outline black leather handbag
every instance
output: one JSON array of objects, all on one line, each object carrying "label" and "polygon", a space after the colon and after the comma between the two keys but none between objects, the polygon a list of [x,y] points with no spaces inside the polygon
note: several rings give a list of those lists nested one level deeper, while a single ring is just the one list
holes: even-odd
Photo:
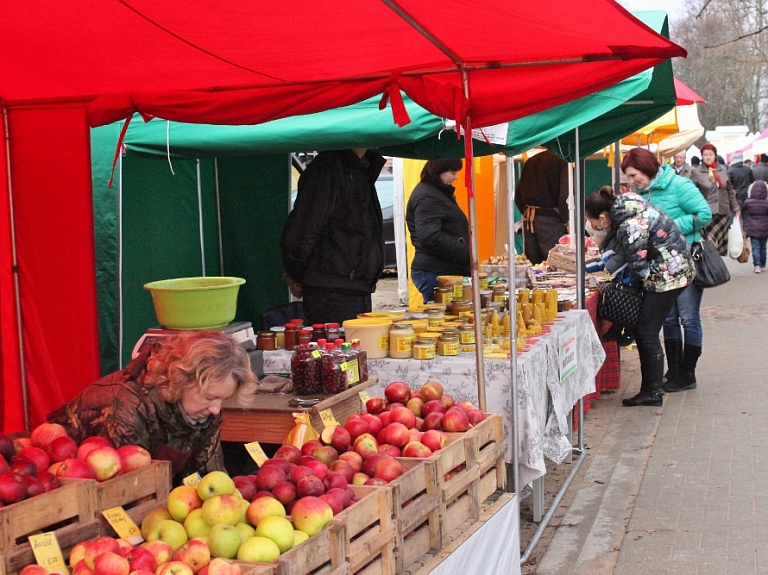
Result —
[{"label": "black leather handbag", "polygon": [[621,327],[632,329],[638,325],[643,302],[643,289],[629,286],[615,280],[604,283],[600,288],[600,297],[598,305],[598,314],[601,318]]},{"label": "black leather handbag", "polygon": [[700,227],[698,217],[694,215],[694,229],[698,231],[701,237],[700,241],[693,244],[691,251],[691,256],[693,260],[696,272],[696,275],[693,281],[694,285],[703,288],[715,287],[721,285],[730,281],[730,274],[724,261],[720,255],[716,246],[712,240],[704,235]]}]

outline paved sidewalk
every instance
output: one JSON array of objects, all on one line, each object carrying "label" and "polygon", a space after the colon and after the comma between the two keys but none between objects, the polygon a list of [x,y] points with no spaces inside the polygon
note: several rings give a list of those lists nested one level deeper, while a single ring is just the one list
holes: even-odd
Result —
[{"label": "paved sidewalk", "polygon": [[[562,575],[568,573],[632,575],[745,574],[768,573],[768,370],[768,273],[754,274],[752,265],[728,261],[733,280],[724,286],[706,291],[703,303],[704,349],[697,371],[698,389],[666,395],[663,408],[617,408],[602,442],[591,451],[571,489],[576,489],[570,506],[538,566],[537,573]],[[639,386],[639,377],[622,382],[622,394],[633,395]],[[622,362],[636,360],[636,351],[622,352]]]}]

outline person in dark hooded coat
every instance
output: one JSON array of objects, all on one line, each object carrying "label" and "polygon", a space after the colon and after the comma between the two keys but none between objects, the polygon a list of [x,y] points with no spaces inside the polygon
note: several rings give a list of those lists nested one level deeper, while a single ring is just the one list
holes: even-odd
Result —
[{"label": "person in dark hooded coat", "polygon": [[749,188],[748,197],[744,202],[743,213],[748,216],[745,220],[745,235],[750,239],[754,266],[754,273],[760,273],[766,269],[766,246],[768,238],[768,185],[762,180],[758,180]]}]

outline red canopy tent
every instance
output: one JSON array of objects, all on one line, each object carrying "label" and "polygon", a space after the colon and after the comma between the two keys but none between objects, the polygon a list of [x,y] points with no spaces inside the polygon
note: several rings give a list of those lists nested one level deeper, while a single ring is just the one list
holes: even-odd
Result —
[{"label": "red canopy tent", "polygon": [[92,228],[88,124],[95,126],[130,117],[133,112],[180,121],[221,124],[255,123],[347,105],[381,93],[391,103],[396,122],[408,122],[400,100],[401,90],[430,112],[454,120],[468,128],[502,123],[589,94],[685,51],[640,22],[612,0],[552,0],[544,11],[534,3],[484,0],[316,0],[305,7],[283,1],[203,0],[191,4],[170,0],[83,0],[75,4],[53,0],[4,0],[0,31],[0,102],[8,137],[0,158],[5,173],[0,186],[0,254],[0,345],[2,349],[2,429],[22,429],[25,421],[18,408],[28,388],[32,425],[99,375]]}]

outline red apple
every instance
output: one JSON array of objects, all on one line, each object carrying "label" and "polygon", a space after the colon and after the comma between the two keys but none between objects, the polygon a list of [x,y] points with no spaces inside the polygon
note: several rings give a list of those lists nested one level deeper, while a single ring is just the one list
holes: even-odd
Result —
[{"label": "red apple", "polygon": [[117,451],[121,464],[121,473],[126,473],[131,471],[149,466],[151,462],[151,454],[143,447],[139,445],[130,444],[119,447]]},{"label": "red apple", "polygon": [[384,392],[387,401],[391,403],[396,402],[404,405],[410,397],[410,389],[406,383],[401,381],[395,381],[385,387]]},{"label": "red apple", "polygon": [[362,485],[371,486],[385,486],[388,482],[380,478],[370,478]]},{"label": "red apple", "polygon": [[475,407],[470,401],[462,401],[458,403],[455,406],[463,408],[467,411],[469,411],[476,408]]},{"label": "red apple", "polygon": [[410,410],[411,410],[416,417],[422,417],[422,409],[424,404],[424,400],[420,398],[416,398],[412,397],[413,398],[409,399],[405,406]]},{"label": "red apple", "polygon": [[322,444],[322,442],[318,439],[313,439],[306,442],[302,445],[301,450],[302,455],[309,455],[314,448]]},{"label": "red apple", "polygon": [[300,449],[293,445],[289,444],[287,445],[283,445],[279,448],[278,448],[273,457],[275,459],[283,459],[290,462],[295,464],[301,456],[302,454]]},{"label": "red apple", "polygon": [[128,575],[130,572],[130,566],[128,560],[117,553],[107,551],[95,557],[93,570],[98,575]]},{"label": "red apple", "polygon": [[236,488],[245,500],[251,501],[256,493],[257,489],[256,485],[254,481],[245,476],[236,476],[232,478]]},{"label": "red apple", "polygon": [[343,493],[325,493],[319,496],[319,498],[327,503],[332,509],[333,515],[337,515],[339,513],[344,510],[345,504],[345,497]]},{"label": "red apple", "polygon": [[51,462],[60,462],[66,459],[77,457],[78,445],[73,438],[66,436],[57,438],[48,445],[47,452],[50,457]]},{"label": "red apple", "polygon": [[486,414],[482,411],[478,409],[472,409],[467,412],[470,425],[476,425],[486,419]]},{"label": "red apple", "polygon": [[401,423],[397,422],[393,422],[382,429],[377,439],[379,443],[388,443],[401,448],[409,441],[409,432],[407,427]]},{"label": "red apple", "polygon": [[296,486],[296,490],[298,498],[301,498],[309,496],[317,496],[322,495],[325,491],[325,487],[323,481],[316,477],[312,476],[307,476],[299,481]]},{"label": "red apple", "polygon": [[385,410],[385,405],[384,398],[380,397],[374,397],[369,399],[366,403],[366,410],[371,414],[375,414],[380,413]]},{"label": "red apple", "polygon": [[112,446],[110,441],[106,438],[98,436],[89,436],[80,443],[78,450],[77,458],[84,460],[88,453],[97,447],[102,446]]},{"label": "red apple", "polygon": [[15,453],[13,442],[7,435],[0,433],[0,456],[6,460],[7,463]]},{"label": "red apple", "polygon": [[30,437],[20,437],[12,439],[14,450],[14,454],[16,454],[22,449],[26,447],[32,446]]},{"label": "red apple", "polygon": [[371,455],[378,452],[378,442],[370,433],[364,433],[357,438],[354,443],[353,450],[362,456],[363,460],[364,460]]},{"label": "red apple", "polygon": [[9,471],[4,473],[0,474],[0,502],[7,504],[13,503],[20,501],[26,497],[27,485],[22,476]]},{"label": "red apple", "polygon": [[414,427],[419,431],[423,431],[424,429],[424,422],[423,418],[419,417],[416,417],[416,422]]},{"label": "red apple", "polygon": [[390,482],[400,476],[404,471],[402,464],[394,458],[388,458],[379,462],[374,473],[374,478],[382,479],[387,482]]},{"label": "red apple", "polygon": [[296,485],[298,481],[307,476],[311,475],[316,476],[314,471],[308,467],[300,465],[292,471],[290,478],[290,482]]},{"label": "red apple", "polygon": [[328,467],[332,462],[337,460],[339,455],[338,451],[331,445],[321,445],[313,450],[310,454],[318,460],[322,462]]},{"label": "red apple", "polygon": [[382,461],[386,459],[394,459],[393,457],[382,453],[376,453],[365,459],[363,465],[362,472],[370,477],[374,476],[377,465]]},{"label": "red apple", "polygon": [[326,464],[319,460],[315,459],[315,460],[306,462],[306,466],[308,467],[313,471],[316,477],[322,480],[328,472],[328,468]]},{"label": "red apple", "polygon": [[370,478],[368,475],[362,472],[356,472],[351,483],[351,484],[356,485],[364,485]]},{"label": "red apple", "polygon": [[390,418],[390,425],[395,422],[398,422],[404,425],[409,429],[415,427],[416,417],[412,411],[406,407],[398,407],[392,410]]},{"label": "red apple", "polygon": [[339,460],[333,462],[329,469],[329,476],[330,472],[339,473],[343,475],[346,479],[347,483],[351,482],[353,477],[356,470],[352,465],[352,464],[347,461],[339,459]]},{"label": "red apple", "polygon": [[383,453],[389,455],[393,457],[399,457],[402,455],[401,450],[399,447],[389,444],[381,444],[378,449],[379,453]]},{"label": "red apple", "polygon": [[0,456],[0,473],[4,473],[8,471],[9,471],[9,465],[5,459],[4,457]]},{"label": "red apple", "polygon": [[368,433],[374,436],[378,435],[383,426],[380,416],[367,413],[360,417],[367,423],[368,427]]},{"label": "red apple", "polygon": [[295,486],[289,482],[284,482],[275,486],[272,490],[273,496],[284,505],[287,505],[296,499],[297,491]]},{"label": "red apple", "polygon": [[425,430],[429,430],[440,429],[442,426],[442,420],[444,416],[444,413],[437,411],[427,415],[424,419],[423,427]]},{"label": "red apple", "polygon": [[422,437],[422,443],[434,452],[439,450],[446,446],[448,442],[448,437],[445,432],[435,429],[430,429],[432,430],[425,431]]},{"label": "red apple", "polygon": [[344,425],[344,427],[349,433],[351,441],[353,442],[361,435],[369,432],[369,428],[367,423],[359,416],[355,417],[350,417]]},{"label": "red apple", "polygon": [[335,488],[346,489],[348,482],[347,478],[342,474],[338,472],[330,472],[324,477],[323,481],[326,491],[330,489]]},{"label": "red apple", "polygon": [[27,497],[33,497],[41,494],[46,492],[45,486],[40,479],[36,476],[30,475],[22,476],[22,478],[25,482],[27,487]]},{"label": "red apple", "polygon": [[131,571],[145,569],[154,573],[157,567],[157,562],[155,556],[147,549],[140,547],[133,547],[125,556],[129,563]]},{"label": "red apple", "polygon": [[469,430],[469,419],[467,413],[462,409],[453,407],[444,414],[442,421],[442,426],[445,431],[452,432],[463,432]]},{"label": "red apple", "polygon": [[351,436],[348,430],[341,426],[329,426],[324,429],[321,435],[322,441],[336,450],[337,455],[346,451],[349,449],[351,442]]},{"label": "red apple", "polygon": [[440,400],[446,408],[446,410],[456,405],[455,399],[451,396],[447,394],[443,394],[440,399]]},{"label": "red apple", "polygon": [[54,440],[60,437],[68,437],[67,430],[62,425],[55,423],[42,423],[35,428],[31,433],[30,438],[32,446],[38,447],[46,450]]},{"label": "red apple", "polygon": [[19,575],[51,575],[51,571],[50,571],[45,567],[35,564],[30,564],[23,567],[19,573]]},{"label": "red apple", "polygon": [[[269,467],[276,467],[280,469],[288,476],[292,470],[292,466],[295,465],[285,459],[273,458],[269,459],[262,464],[260,470]],[[256,476],[253,476],[254,482]],[[299,461],[302,457],[304,456],[300,456]]]},{"label": "red apple", "polygon": [[278,484],[287,481],[287,475],[282,469],[276,466],[265,466],[260,469],[256,475],[256,489],[266,491],[270,491]]},{"label": "red apple", "polygon": [[32,446],[21,449],[17,456],[24,456],[33,461],[38,469],[38,472],[47,470],[51,462],[50,457],[45,450]]},{"label": "red apple", "polygon": [[410,429],[409,430],[409,442],[412,441],[417,441],[421,442],[423,434],[424,433],[414,428]]},{"label": "red apple", "polygon": [[116,449],[110,446],[101,445],[91,451],[85,456],[84,460],[92,470],[97,481],[105,481],[121,473],[121,459]]},{"label": "red apple", "polygon": [[[36,463],[32,460],[22,455],[16,455],[11,460],[9,468],[9,471],[21,475],[37,475],[38,471]],[[47,468],[43,468],[44,471]]]},{"label": "red apple", "polygon": [[351,450],[341,454],[340,453],[339,460],[343,461],[348,462],[355,471],[356,472],[361,470],[363,460],[361,455],[355,451]]},{"label": "red apple", "polygon": [[399,407],[405,407],[405,403],[396,402],[392,402],[387,404],[386,412],[387,411],[391,411]]},{"label": "red apple", "polygon": [[377,415],[378,416],[382,424],[382,428],[389,424],[390,422],[391,415],[391,411],[385,411]]},{"label": "red apple", "polygon": [[56,475],[49,471],[43,471],[37,475],[38,479],[40,480],[44,487],[46,491],[50,491],[59,487],[60,483]]},{"label": "red apple", "polygon": [[57,477],[91,479],[95,479],[95,476],[89,465],[82,460],[77,458],[70,458],[61,463],[56,473]]},{"label": "red apple", "polygon": [[432,455],[432,450],[421,442],[417,441],[410,441],[403,449],[403,456],[406,457],[422,458],[426,458]]},{"label": "red apple", "polygon": [[422,411],[425,418],[431,413],[437,412],[440,413],[444,413],[448,410],[443,403],[439,400],[431,400],[424,404]]},{"label": "red apple", "polygon": [[431,400],[439,400],[443,394],[443,386],[439,382],[433,381],[428,381],[419,389],[420,396],[425,402],[429,402]]}]

